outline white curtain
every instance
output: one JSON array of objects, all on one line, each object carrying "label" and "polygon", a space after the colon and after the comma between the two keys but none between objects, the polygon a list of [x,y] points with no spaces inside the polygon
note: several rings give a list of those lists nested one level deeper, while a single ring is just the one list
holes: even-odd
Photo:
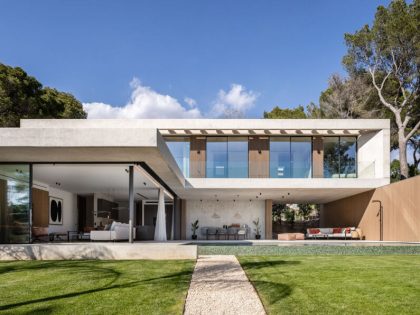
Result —
[{"label": "white curtain", "polygon": [[163,189],[159,189],[159,195],[158,208],[156,220],[156,224],[154,238],[155,241],[165,241],[167,240],[166,229],[166,221],[165,208],[164,195],[164,191]]}]

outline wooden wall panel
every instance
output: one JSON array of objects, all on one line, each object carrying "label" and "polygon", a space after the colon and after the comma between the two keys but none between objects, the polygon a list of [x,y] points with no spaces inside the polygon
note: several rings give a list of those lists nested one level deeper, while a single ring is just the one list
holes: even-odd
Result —
[{"label": "wooden wall panel", "polygon": [[49,192],[47,191],[35,188],[32,188],[32,225],[35,227],[49,227]]},{"label": "wooden wall panel", "polygon": [[191,137],[190,144],[190,177],[195,178],[204,178],[206,170],[206,141],[205,137]]},{"label": "wooden wall panel", "polygon": [[269,178],[269,137],[262,137],[254,136],[249,138],[249,178]]},{"label": "wooden wall panel", "polygon": [[272,211],[273,201],[271,200],[265,200],[265,239],[272,239],[273,237],[272,216]]},{"label": "wooden wall panel", "polygon": [[420,175],[402,181],[381,187],[374,190],[325,204],[321,213],[323,227],[345,226],[343,225],[360,227],[367,240],[380,240],[380,223],[378,214],[379,208],[379,204],[373,200],[381,200],[383,207],[383,240],[388,241],[420,241]]},{"label": "wooden wall panel", "polygon": [[313,160],[313,177],[316,178],[323,178],[323,160],[324,156],[323,147],[323,138],[319,136],[313,138],[313,150],[312,154]]}]

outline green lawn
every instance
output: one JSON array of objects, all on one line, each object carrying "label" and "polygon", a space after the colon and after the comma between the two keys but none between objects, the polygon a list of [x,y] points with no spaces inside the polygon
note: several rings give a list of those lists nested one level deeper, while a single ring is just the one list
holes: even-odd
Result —
[{"label": "green lawn", "polygon": [[269,314],[420,314],[420,255],[370,255],[359,256],[331,255],[247,256],[238,256],[239,261],[258,292]]},{"label": "green lawn", "polygon": [[183,261],[42,261],[0,262],[0,313],[13,314],[70,314],[74,315],[89,314],[182,314],[185,300],[195,261]]}]

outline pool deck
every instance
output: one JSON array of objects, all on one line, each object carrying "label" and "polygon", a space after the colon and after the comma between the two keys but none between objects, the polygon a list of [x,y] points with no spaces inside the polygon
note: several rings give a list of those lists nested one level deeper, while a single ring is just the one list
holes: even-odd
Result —
[{"label": "pool deck", "polygon": [[316,240],[294,241],[262,240],[193,240],[158,242],[153,241],[135,242],[132,244],[125,242],[67,242],[24,244],[0,244],[0,260],[70,260],[97,259],[106,260],[149,259],[160,260],[183,259],[197,259],[198,255],[198,246],[287,246],[291,247],[296,246],[312,246],[310,245],[325,246],[420,246],[420,242],[367,241],[337,240]]}]

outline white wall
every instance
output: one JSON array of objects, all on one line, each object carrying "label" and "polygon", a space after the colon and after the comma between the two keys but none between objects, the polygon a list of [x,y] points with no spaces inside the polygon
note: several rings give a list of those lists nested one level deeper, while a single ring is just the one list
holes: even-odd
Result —
[{"label": "white wall", "polygon": [[[191,239],[191,223],[198,219],[200,227],[210,226],[213,227],[223,227],[223,225],[240,224],[247,224],[251,229],[251,233],[250,238],[255,240],[254,225],[252,222],[258,218],[260,219],[261,227],[261,237],[264,238],[265,232],[265,201],[245,201],[241,200],[237,201],[215,200],[186,200],[186,233],[187,239]],[[198,230],[197,234],[199,239],[203,239]],[[215,218],[211,217],[216,213],[219,218]]]},{"label": "white wall", "polygon": [[363,134],[358,139],[358,178],[390,178],[390,133],[389,129],[383,129],[385,130],[375,131]]},{"label": "white wall", "polygon": [[78,229],[78,220],[77,199],[77,195],[70,192],[66,191],[53,187],[49,186],[46,184],[35,181],[33,186],[36,188],[48,191],[50,197],[55,197],[63,199],[62,225],[49,225],[49,233],[67,233],[67,231],[74,231]]}]

